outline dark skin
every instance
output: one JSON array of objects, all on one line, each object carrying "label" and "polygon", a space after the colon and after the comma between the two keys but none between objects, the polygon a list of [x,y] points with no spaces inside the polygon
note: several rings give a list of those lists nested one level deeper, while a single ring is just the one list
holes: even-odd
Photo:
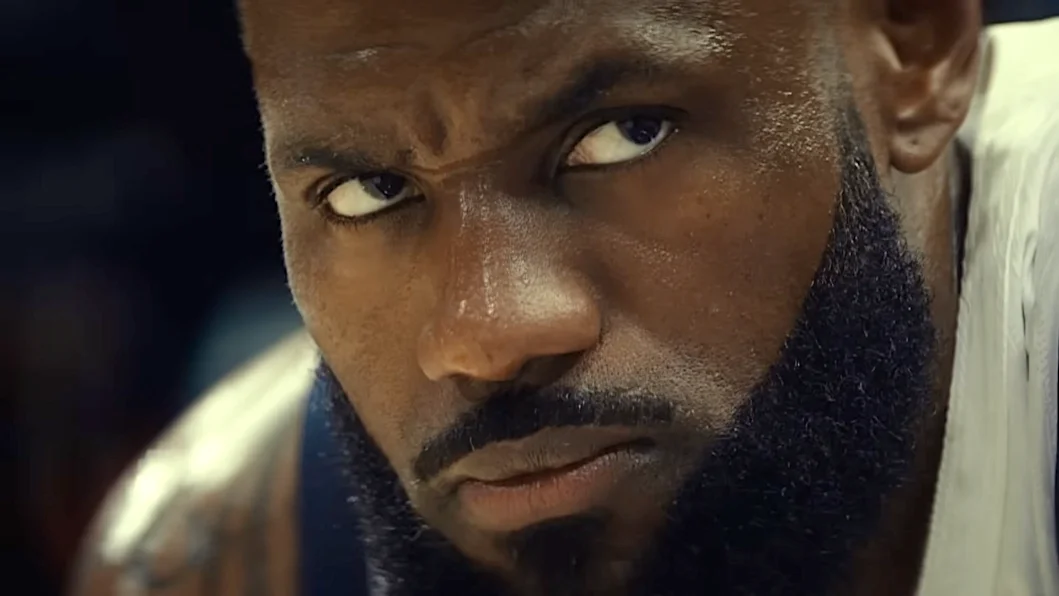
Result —
[{"label": "dark skin", "polygon": [[[883,187],[890,191],[909,245],[921,258],[938,336],[936,414],[923,421],[913,480],[888,499],[880,534],[857,554],[852,580],[835,591],[856,594],[911,594],[918,574],[938,463],[956,312],[948,177],[950,143],[968,108],[975,81],[980,7],[972,0],[844,0],[820,9],[818,2],[794,2],[780,10],[773,1],[632,3],[466,2],[394,1],[252,0],[244,3],[245,42],[255,73],[292,290],[310,333],[352,399],[356,413],[400,478],[414,508],[471,559],[506,574],[513,566],[495,540],[428,483],[416,482],[411,464],[425,442],[500,388],[512,384],[632,385],[646,376],[683,402],[683,421],[698,434],[654,437],[664,448],[662,463],[642,490],[599,504],[615,512],[614,548],[630,556],[657,529],[666,500],[714,429],[724,428],[755,383],[772,365],[796,318],[824,250],[837,192],[837,143],[831,123],[842,89],[852,92]],[[281,495],[292,495],[299,420],[251,433],[255,445],[281,444],[282,464],[250,464],[243,475],[270,487],[271,514],[225,531],[240,537],[261,524],[289,533],[294,523]],[[235,584],[252,581],[256,562],[242,551],[254,538],[226,540],[207,557],[189,557],[186,578],[141,593],[240,593],[206,588],[206,567],[232,569]],[[583,143],[599,127],[645,113],[673,127],[656,146],[631,157],[614,137]],[[95,564],[88,556],[82,585],[88,593],[110,593],[121,577],[136,579],[136,562]],[[292,585],[296,549],[282,547],[275,556],[273,586]],[[181,493],[171,511],[210,510],[209,494]],[[248,520],[253,498],[235,499],[234,519]],[[363,181],[398,198],[372,204]],[[187,553],[179,537],[160,538],[175,553]],[[206,533],[221,536],[219,521]]]}]

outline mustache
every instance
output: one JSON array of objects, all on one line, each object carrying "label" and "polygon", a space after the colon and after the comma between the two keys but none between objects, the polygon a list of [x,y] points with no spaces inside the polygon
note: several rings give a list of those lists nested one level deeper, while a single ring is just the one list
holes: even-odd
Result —
[{"label": "mustache", "polygon": [[449,428],[427,442],[413,462],[413,472],[420,481],[427,481],[469,454],[493,443],[523,439],[548,428],[590,426],[665,427],[673,422],[676,409],[672,401],[641,392],[585,390],[559,386],[543,387],[516,387],[496,392],[479,407],[463,414]]}]

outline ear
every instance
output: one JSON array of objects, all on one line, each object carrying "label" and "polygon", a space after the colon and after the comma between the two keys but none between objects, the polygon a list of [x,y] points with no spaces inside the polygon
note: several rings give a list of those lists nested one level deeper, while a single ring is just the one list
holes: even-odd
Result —
[{"label": "ear", "polygon": [[880,41],[872,50],[878,53],[875,63],[883,65],[878,73],[876,104],[880,110],[886,132],[891,163],[895,169],[908,174],[917,173],[929,167],[940,157],[966,116],[974,93],[978,71],[978,49],[981,26],[981,0],[874,0],[871,12],[872,27],[877,31],[872,37]]}]

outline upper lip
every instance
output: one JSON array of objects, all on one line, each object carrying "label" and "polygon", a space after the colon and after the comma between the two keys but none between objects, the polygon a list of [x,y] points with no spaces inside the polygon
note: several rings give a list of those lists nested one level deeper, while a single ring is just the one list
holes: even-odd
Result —
[{"label": "upper lip", "polygon": [[471,453],[456,462],[441,474],[438,481],[442,490],[453,490],[466,481],[497,483],[514,480],[523,476],[560,469],[593,459],[601,454],[626,446],[632,447],[649,441],[642,433],[626,427],[563,427],[546,429],[524,439],[495,443]]}]

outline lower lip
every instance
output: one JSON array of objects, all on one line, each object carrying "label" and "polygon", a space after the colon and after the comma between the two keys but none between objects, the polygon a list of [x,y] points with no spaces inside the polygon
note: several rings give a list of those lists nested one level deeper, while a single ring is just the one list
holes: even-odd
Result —
[{"label": "lower lip", "polygon": [[650,454],[642,447],[624,446],[557,470],[542,472],[501,482],[465,481],[457,491],[462,507],[473,525],[487,531],[501,532],[517,530],[542,521],[577,514],[600,504],[620,483],[623,479],[650,460]]}]

